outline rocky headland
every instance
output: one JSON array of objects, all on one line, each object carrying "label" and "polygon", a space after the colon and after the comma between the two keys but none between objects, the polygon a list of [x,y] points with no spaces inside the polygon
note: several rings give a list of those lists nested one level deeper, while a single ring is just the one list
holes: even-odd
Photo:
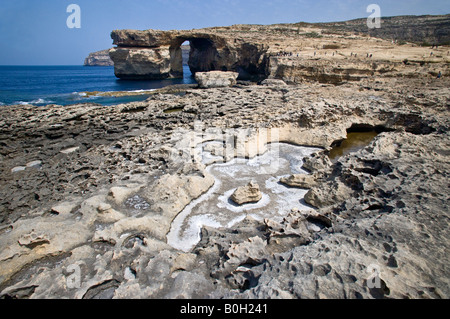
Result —
[{"label": "rocky headland", "polygon": [[[105,107],[95,104],[32,106],[5,106],[0,109],[0,202],[0,296],[4,298],[424,298],[449,298],[449,190],[450,152],[449,127],[450,85],[447,46],[432,50],[411,44],[401,45],[365,36],[356,35],[311,37],[320,29],[299,30],[298,26],[284,27],[277,33],[274,26],[240,26],[234,29],[218,28],[213,32],[190,31],[176,36],[176,46],[191,40],[190,68],[202,72],[205,57],[219,55],[224,59],[213,63],[214,70],[239,72],[238,81],[230,87],[210,88],[179,87],[157,90],[145,101]],[[170,62],[170,54],[180,54],[172,47],[173,33],[116,31],[113,37],[118,47],[111,52],[118,74],[125,74],[131,65],[141,69],[140,63],[158,52],[160,61],[168,62],[162,73],[160,64],[149,67],[163,74],[175,74],[180,70]],[[352,133],[375,131],[373,140],[356,150],[331,161],[329,153]],[[176,228],[188,232],[195,222],[200,226],[197,239],[192,247],[175,248],[171,239]],[[277,144],[288,145],[280,148],[279,162],[265,158]],[[255,75],[262,83],[242,81],[248,74]],[[248,178],[242,178],[236,167],[249,168]],[[186,223],[178,222],[184,215],[193,217]],[[260,41],[262,31],[272,40]],[[158,48],[148,48],[149,42],[161,44]]]},{"label": "rocky headland", "polygon": [[85,60],[84,63],[85,66],[114,66],[114,62],[110,59],[109,53],[111,49],[106,49],[108,50],[104,50],[91,53],[89,55]]}]

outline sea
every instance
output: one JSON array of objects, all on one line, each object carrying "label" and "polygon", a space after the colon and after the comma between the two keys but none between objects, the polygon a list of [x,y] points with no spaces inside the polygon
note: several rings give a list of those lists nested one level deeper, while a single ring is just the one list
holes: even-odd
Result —
[{"label": "sea", "polygon": [[114,67],[63,66],[0,66],[0,105],[30,105],[41,106],[50,104],[65,105],[93,102],[103,105],[110,105],[145,100],[149,95],[136,95],[120,97],[101,96],[89,94],[86,92],[104,92],[127,91],[138,93],[144,90],[152,90],[171,85],[182,84],[192,84],[196,82],[190,71],[189,67],[184,65],[184,79],[174,79],[143,81],[127,81],[116,78],[114,74]]}]

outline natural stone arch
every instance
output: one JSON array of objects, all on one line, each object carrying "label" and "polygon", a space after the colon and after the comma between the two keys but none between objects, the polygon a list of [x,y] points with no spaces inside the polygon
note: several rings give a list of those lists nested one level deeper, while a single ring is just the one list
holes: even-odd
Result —
[{"label": "natural stone arch", "polygon": [[116,76],[125,79],[152,79],[179,78],[183,76],[183,66],[181,45],[186,41],[190,41],[191,49],[188,63],[192,73],[214,71],[233,71],[239,73],[239,79],[254,79],[259,80],[267,78],[267,67],[268,59],[267,54],[268,46],[262,44],[252,43],[240,39],[225,37],[219,34],[199,31],[167,31],[149,30],[145,31],[125,30],[114,30],[111,35],[117,47],[111,50],[110,55],[114,63]]},{"label": "natural stone arch", "polygon": [[181,46],[184,42],[189,41],[191,46],[188,64],[193,75],[198,72],[219,71],[229,71],[228,67],[221,62],[221,56],[218,50],[218,43],[220,46],[220,41],[214,40],[207,36],[189,35],[185,36],[180,36],[176,38],[170,46],[171,66],[171,73],[172,77],[183,77],[183,70],[182,51]]}]

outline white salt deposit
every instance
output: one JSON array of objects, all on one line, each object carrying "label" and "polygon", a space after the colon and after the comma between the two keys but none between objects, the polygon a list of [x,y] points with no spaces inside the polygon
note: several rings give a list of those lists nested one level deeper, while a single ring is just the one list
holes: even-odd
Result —
[{"label": "white salt deposit", "polygon": [[[286,187],[279,182],[280,178],[293,174],[308,173],[301,169],[303,158],[317,152],[318,148],[302,147],[279,143],[268,145],[268,151],[264,154],[249,160],[243,159],[235,159],[227,163],[212,164],[206,170],[215,177],[215,184],[209,191],[189,204],[173,221],[171,230],[167,236],[168,244],[177,249],[188,252],[200,241],[200,233],[203,226],[218,228],[225,227],[229,228],[243,220],[247,215],[259,220],[268,218],[279,221],[290,213],[293,208],[307,210],[312,209],[302,202],[307,190]],[[230,197],[237,188],[245,185],[252,180],[259,184],[263,197],[258,203],[246,204],[240,206],[231,201]],[[207,162],[216,159],[217,154],[211,154],[211,148],[203,152],[203,159]]]}]

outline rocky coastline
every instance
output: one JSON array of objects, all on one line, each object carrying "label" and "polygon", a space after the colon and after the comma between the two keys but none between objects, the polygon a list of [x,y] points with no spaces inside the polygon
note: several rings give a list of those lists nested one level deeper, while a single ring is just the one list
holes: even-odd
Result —
[{"label": "rocky coastline", "polygon": [[[425,74],[439,75],[437,69],[444,75],[449,76],[448,64],[450,60],[448,47],[441,46],[449,41],[445,36],[440,36],[449,28],[450,15],[412,18],[402,17],[387,19],[381,31],[369,32],[372,36],[360,30],[368,28],[364,20],[360,20],[331,24],[285,24],[264,26],[260,25],[237,25],[204,29],[164,31],[156,30],[115,30],[110,34],[116,47],[111,50],[110,55],[115,65],[115,73],[118,78],[130,80],[178,78],[183,76],[183,57],[187,58],[187,51],[183,55],[182,43],[189,40],[190,46],[188,64],[192,73],[215,71],[238,72],[240,80],[260,81],[266,79],[281,79],[288,83],[296,83],[315,82],[340,84],[349,81],[356,81],[373,76],[392,77],[421,77]],[[424,34],[412,31],[417,29],[416,23],[420,25]],[[399,39],[410,39],[415,41],[407,42]],[[424,43],[432,40],[433,46]]]},{"label": "rocky coastline", "polygon": [[[295,51],[282,57],[271,45],[263,49],[273,54],[263,63],[273,69],[263,82],[239,81],[219,87],[183,87],[154,90],[146,101],[104,107],[96,104],[36,107],[28,105],[2,106],[0,124],[0,298],[217,298],[256,299],[279,298],[449,298],[449,195],[450,149],[449,128],[450,94],[449,65],[444,54],[422,65],[413,59],[430,48],[394,45],[390,50],[397,53],[367,70],[369,62],[352,55],[384,40],[365,38],[356,39],[352,47],[344,50],[342,59],[320,50],[322,59],[314,58],[314,47],[305,50],[305,59],[297,59]],[[198,242],[189,250],[173,248],[167,238],[177,217],[183,210],[212,189],[212,198],[225,195],[214,191],[219,181],[209,168],[214,163],[229,163],[233,159],[256,160],[277,143],[316,149],[301,159],[290,159],[296,170],[282,177],[270,164],[263,173],[277,178],[276,187],[304,190],[304,198],[296,198],[289,212],[276,218],[254,218],[249,214],[226,227],[210,224],[201,226]],[[237,205],[264,205],[267,182],[255,184],[249,179],[235,189]],[[330,151],[347,138],[348,133],[377,132],[370,143],[331,162]],[[138,47],[143,35],[161,33],[134,33],[133,48],[118,45],[112,56],[115,61]],[[293,39],[277,35],[282,51],[288,51]],[[318,38],[313,43],[322,47],[337,39]],[[178,42],[201,37],[195,30],[190,36],[181,35]],[[323,60],[349,67],[348,71],[324,64]],[[116,32],[118,44],[129,32]],[[246,39],[257,36],[244,26]],[[439,68],[444,76],[438,79],[435,73]],[[224,213],[219,206],[211,215]],[[240,40],[233,45],[247,49]],[[194,43],[190,59],[199,47]]]}]

